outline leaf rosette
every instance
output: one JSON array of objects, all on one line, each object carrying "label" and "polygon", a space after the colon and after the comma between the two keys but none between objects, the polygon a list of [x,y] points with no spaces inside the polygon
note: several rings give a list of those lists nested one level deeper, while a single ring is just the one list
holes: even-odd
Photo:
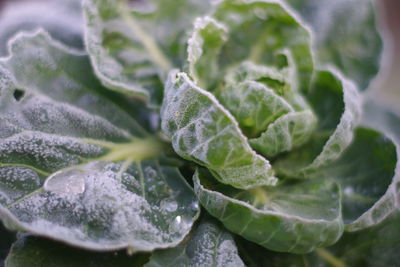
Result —
[{"label": "leaf rosette", "polygon": [[[390,192],[397,161],[396,148],[390,139],[375,131],[360,126],[361,110],[361,97],[356,85],[333,67],[318,68],[314,66],[311,32],[297,14],[280,1],[255,1],[236,0],[232,1],[219,1],[211,14],[196,20],[188,42],[186,70],[182,71],[174,70],[170,72],[165,88],[163,104],[161,110],[162,130],[171,141],[174,149],[180,156],[205,167],[196,171],[194,178],[194,188],[200,202],[210,214],[221,220],[227,229],[272,250],[296,253],[307,253],[315,248],[334,244],[341,236],[346,224],[348,230],[360,229],[379,222],[395,209],[396,196]],[[376,211],[374,203],[378,200],[389,207],[381,214]],[[372,189],[367,189],[378,170],[382,180]]]}]

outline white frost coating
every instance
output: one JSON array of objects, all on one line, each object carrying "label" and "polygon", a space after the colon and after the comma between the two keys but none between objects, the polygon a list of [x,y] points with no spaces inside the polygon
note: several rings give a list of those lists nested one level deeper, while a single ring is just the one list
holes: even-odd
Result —
[{"label": "white frost coating", "polygon": [[71,138],[48,134],[41,132],[25,131],[0,140],[0,160],[4,163],[18,155],[18,161],[29,160],[35,165],[45,170],[55,170],[81,162],[81,157],[94,157],[102,155],[104,152],[103,148],[87,144],[77,139]]},{"label": "white frost coating", "polygon": [[[0,60],[5,69],[2,68],[2,88],[7,94],[2,94],[1,104],[2,114],[7,113],[12,121],[19,121],[23,128],[33,130],[40,130],[50,133],[61,131],[66,135],[83,136],[91,135],[93,137],[104,138],[108,137],[127,138],[131,134],[141,136],[145,135],[145,132],[130,115],[104,96],[95,88],[99,85],[91,81],[94,77],[91,72],[85,77],[73,77],[70,73],[74,71],[74,67],[84,64],[90,67],[83,53],[66,48],[49,37],[47,33],[40,30],[30,34],[19,34],[9,42],[10,57]],[[15,88],[22,88],[26,93],[16,106],[12,94]],[[53,69],[49,69],[48,61],[58,65]],[[12,80],[18,80],[18,83]],[[33,63],[36,67],[32,67]]]},{"label": "white frost coating", "polygon": [[[198,210],[185,210],[190,208],[191,204],[186,206],[183,202],[176,202],[176,208],[172,202],[166,210],[158,205],[160,196],[172,200],[180,197],[181,191],[173,190],[167,186],[160,176],[153,177],[161,182],[157,187],[156,191],[148,191],[142,196],[143,189],[147,184],[128,182],[131,178],[140,182],[141,178],[126,173],[122,184],[119,178],[119,170],[123,164],[100,162],[93,162],[83,166],[66,169],[49,177],[44,186],[48,191],[38,191],[27,198],[11,205],[10,210],[12,214],[11,219],[20,220],[15,223],[32,232],[62,240],[71,244],[87,248],[102,250],[108,250],[129,247],[137,251],[145,251],[172,246],[180,242],[189,231],[198,214]],[[134,164],[129,171],[139,174]],[[186,204],[196,201],[193,195],[192,199],[186,199]],[[74,177],[76,184],[73,184],[72,177]],[[169,177],[175,179],[180,177]]]},{"label": "white frost coating", "polygon": [[229,232],[226,231],[214,222],[211,218],[201,220],[198,226],[183,243],[176,247],[165,251],[154,251],[149,261],[144,267],[151,267],[164,266],[173,267],[177,266],[188,267],[219,266],[236,267],[243,267],[245,266],[238,254],[235,242]]},{"label": "white frost coating", "polygon": [[289,151],[304,144],[308,141],[317,125],[317,120],[311,110],[307,110],[300,112],[294,112],[286,114],[282,116],[268,126],[267,130],[259,137],[254,139],[249,140],[249,141],[253,148],[258,149],[264,155],[268,157],[272,157],[282,152]]},{"label": "white frost coating", "polygon": [[328,70],[341,80],[342,82],[344,105],[345,109],[341,117],[339,124],[324,146],[321,153],[314,160],[310,165],[304,168],[299,171],[300,175],[306,176],[308,172],[312,172],[316,169],[330,163],[339,158],[342,153],[348,146],[352,142],[355,128],[359,123],[361,116],[361,111],[362,99],[357,87],[354,83],[347,79],[337,70],[332,67]]},{"label": "white frost coating", "polygon": [[[15,30],[31,31],[38,28],[44,28],[49,31],[60,41],[76,46],[79,44],[77,42],[83,32],[79,0],[66,1],[54,1],[46,3],[38,2],[23,2],[13,1],[8,3],[2,10],[2,15],[0,18],[0,25],[2,25],[2,30],[0,30],[0,39],[1,45],[6,44],[10,37],[15,34]],[[4,47],[0,47],[0,55],[4,56]]]},{"label": "white frost coating", "polygon": [[[227,35],[228,31],[227,27],[223,24],[208,16],[202,17],[196,19],[194,23],[194,27],[193,32],[191,36],[188,41],[187,54],[188,52],[189,73],[196,83],[200,82],[198,79],[197,74],[196,65],[205,52],[208,47],[204,47],[204,39],[201,35],[201,31],[210,25],[212,25],[212,30],[216,32],[221,40],[221,44],[227,40]],[[211,62],[208,63],[211,64]]]},{"label": "white frost coating", "polygon": [[[200,88],[193,83],[186,74],[174,71],[170,73],[166,88],[165,97],[161,112],[162,122],[162,129],[167,136],[172,139],[172,143],[175,150],[182,157],[193,160],[211,169],[222,182],[241,188],[248,188],[263,185],[275,185],[277,181],[268,161],[253,151],[247,142],[247,138],[242,134],[236,121],[233,117],[218,101],[212,94]],[[221,148],[227,149],[225,153],[221,155]],[[196,109],[195,112],[189,109]],[[216,153],[220,153],[217,157]]]},{"label": "white frost coating", "polygon": [[84,35],[85,42],[93,63],[93,67],[97,76],[101,78],[105,85],[110,86],[118,91],[135,93],[142,97],[148,98],[150,93],[137,84],[133,83],[133,84],[123,80],[119,81],[119,78],[122,71],[122,67],[114,58],[110,57],[105,49],[101,49],[102,37],[102,32],[103,28],[96,25],[104,25],[100,20],[100,16],[96,6],[93,1],[87,0],[83,2],[84,25],[86,25]]},{"label": "white frost coating", "polygon": [[[302,214],[302,209],[297,208],[297,214],[288,209],[277,210],[265,209],[260,209],[244,201],[224,195],[223,193],[206,188],[201,184],[201,180],[198,169],[194,176],[194,186],[195,192],[200,201],[209,212],[223,222],[226,228],[240,235],[267,248],[284,252],[292,251],[296,253],[306,253],[311,251],[317,246],[324,246],[333,244],[339,239],[343,231],[343,223],[341,213],[341,203],[338,198],[339,188],[335,188],[334,196],[328,195],[332,200],[331,205],[336,206],[336,209],[326,211],[319,209],[323,213],[316,216],[309,216],[310,214]],[[248,226],[252,223],[254,225],[260,225],[264,223],[266,227],[258,230],[258,234],[254,236],[254,229]],[[239,213],[250,217],[251,222],[242,218],[239,223],[230,217],[238,216]],[[297,239],[300,232],[302,236],[307,235],[307,237],[299,241],[300,243],[295,245],[291,240]],[[217,199],[219,203],[225,202],[225,204],[216,206],[214,204]],[[230,213],[227,215],[226,208],[229,203]],[[326,217],[323,212],[331,215]],[[266,205],[275,205],[273,202]],[[297,203],[295,198],[293,204]],[[317,208],[322,208],[319,204]],[[305,200],[309,197],[304,196]],[[246,236],[249,231],[250,235]]]},{"label": "white frost coating", "polygon": [[352,232],[364,229],[375,225],[381,222],[400,209],[400,148],[400,144],[394,140],[396,140],[392,133],[386,134],[393,142],[396,146],[397,163],[395,168],[394,175],[392,182],[383,196],[371,207],[366,211],[358,218],[354,221],[346,226],[346,231]]}]

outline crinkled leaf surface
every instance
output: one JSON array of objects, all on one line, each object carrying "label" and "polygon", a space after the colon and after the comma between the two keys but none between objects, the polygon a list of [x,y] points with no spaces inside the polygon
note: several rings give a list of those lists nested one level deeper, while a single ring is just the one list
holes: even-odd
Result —
[{"label": "crinkled leaf surface", "polygon": [[26,231],[60,240],[74,245],[92,249],[107,250],[128,247],[132,250],[146,251],[175,245],[180,242],[189,231],[199,212],[198,204],[193,192],[175,167],[161,164],[157,158],[163,149],[162,144],[140,127],[131,114],[118,106],[112,101],[118,101],[124,107],[124,98],[114,98],[99,83],[90,71],[90,65],[86,56],[69,50],[52,40],[43,31],[30,35],[20,35],[11,45],[11,56],[0,61],[0,217],[7,227]]},{"label": "crinkled leaf surface", "polygon": [[202,220],[195,230],[193,230],[186,240],[176,247],[164,250],[154,252],[150,258],[150,261],[145,265],[146,267],[169,266],[221,266],[238,267],[245,266],[239,256],[237,250],[235,243],[231,234],[227,231],[217,222],[210,218]]},{"label": "crinkled leaf surface", "polygon": [[273,1],[267,1],[225,0],[218,3],[211,16],[227,28],[227,40],[221,49],[219,60],[220,67],[223,69],[242,62],[249,60],[256,64],[271,65],[279,64],[279,54],[285,49],[291,51],[294,59],[301,89],[307,92],[313,69],[313,62],[311,50],[310,34],[299,19],[281,2]]},{"label": "crinkled leaf surface", "polygon": [[13,244],[10,252],[6,260],[6,265],[9,267],[20,267],[24,266],[39,267],[69,267],[73,266],[80,267],[112,267],[116,266],[121,267],[138,267],[143,265],[146,261],[148,257],[146,254],[142,255],[129,256],[124,252],[110,252],[106,253],[92,252],[70,247],[66,245],[58,243],[54,241],[32,236],[22,236]]},{"label": "crinkled leaf surface", "polygon": [[327,181],[320,181],[304,182],[279,186],[275,188],[265,187],[259,187],[248,190],[238,190],[229,186],[218,184],[205,170],[198,170],[194,177],[194,186],[196,194],[204,208],[212,215],[218,218],[228,230],[240,235],[249,240],[274,251],[298,253],[307,253],[318,247],[331,245],[337,241],[343,232],[343,224],[342,219],[339,187],[334,183]]},{"label": "crinkled leaf surface", "polygon": [[237,240],[239,251],[246,265],[251,267],[262,266],[267,266],[278,267],[285,266],[308,267],[314,266],[327,267],[335,266],[342,267],[350,266],[355,267],[377,267],[398,266],[398,252],[400,248],[400,234],[398,227],[400,220],[400,211],[398,210],[380,223],[372,227],[353,233],[345,233],[337,243],[329,248],[320,248],[309,254],[300,255],[272,252],[245,240]]},{"label": "crinkled leaf surface", "polygon": [[228,109],[235,118],[244,132],[249,136],[259,136],[262,132],[266,130],[269,125],[281,116],[294,111],[293,107],[282,97],[273,90],[258,82],[248,80],[240,83],[231,84],[217,92],[217,97],[221,104]]},{"label": "crinkled leaf surface", "polygon": [[8,1],[1,11],[0,22],[0,56],[7,56],[7,41],[13,36],[20,31],[30,31],[40,27],[49,32],[55,39],[63,42],[69,45],[80,49],[83,48],[83,32],[80,0],[53,0],[55,1],[37,2],[30,2]]},{"label": "crinkled leaf surface", "polygon": [[317,60],[322,64],[334,64],[355,81],[357,82],[361,89],[366,89],[372,79],[378,72],[382,47],[382,41],[377,29],[375,13],[374,1],[368,0],[284,0],[299,11],[302,16],[311,26],[315,33],[315,37],[317,54]]},{"label": "crinkled leaf surface", "polygon": [[318,71],[315,76],[308,98],[309,101],[318,118],[317,129],[310,138],[310,142],[301,148],[290,152],[288,156],[281,159],[274,165],[278,173],[291,177],[302,178],[318,177],[320,171],[326,166],[337,160],[353,140],[353,133],[359,122],[361,114],[361,97],[356,87],[350,80],[346,79],[337,71],[333,70]]},{"label": "crinkled leaf surface", "polygon": [[186,31],[197,15],[203,14],[209,10],[211,3],[207,0],[202,1],[192,0],[163,0],[141,1],[85,0],[83,4],[86,24],[85,29],[85,38],[87,49],[92,61],[96,73],[103,83],[109,87],[141,98],[150,99],[150,105],[155,106],[161,103],[162,97],[163,81],[168,71],[176,64],[180,65],[184,54],[183,47],[185,43]]},{"label": "crinkled leaf surface", "polygon": [[195,85],[186,74],[172,71],[167,82],[164,102],[161,110],[162,128],[165,134],[169,137],[176,152],[185,159],[189,159],[209,168],[221,182],[229,184],[238,188],[247,188],[259,185],[274,185],[276,181],[268,161],[255,153],[247,143],[247,139],[241,132],[236,121],[212,94]]}]

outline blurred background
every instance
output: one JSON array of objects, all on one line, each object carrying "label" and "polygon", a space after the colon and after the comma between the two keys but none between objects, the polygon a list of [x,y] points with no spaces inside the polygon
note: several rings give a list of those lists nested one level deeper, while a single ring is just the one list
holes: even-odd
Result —
[{"label": "blurred background", "polygon": [[373,86],[371,93],[373,96],[386,103],[398,114],[400,114],[400,0],[379,0],[377,1],[380,14],[380,21],[382,30],[385,40],[385,53],[383,57],[384,65],[386,69],[382,71],[378,80]]},{"label": "blurred background", "polygon": [[[382,58],[382,67],[380,73],[371,85],[368,94],[368,96],[389,108],[397,114],[400,115],[400,0],[375,0],[377,6],[380,26],[382,35],[385,40],[384,54]],[[49,4],[55,4],[56,0],[0,0],[0,18],[9,5],[21,2],[27,2],[31,3],[38,2],[49,2]],[[53,16],[68,16],[68,11],[60,13]],[[75,32],[70,33],[65,33],[69,39]],[[4,23],[0,22],[0,30]]]}]

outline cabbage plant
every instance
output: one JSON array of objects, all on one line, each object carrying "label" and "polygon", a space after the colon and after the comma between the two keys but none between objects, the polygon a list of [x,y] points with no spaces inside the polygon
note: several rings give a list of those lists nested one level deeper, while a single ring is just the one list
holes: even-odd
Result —
[{"label": "cabbage plant", "polygon": [[[34,19],[38,10],[68,10],[65,16],[27,21],[25,12],[8,10],[4,18],[10,26],[0,30],[0,40],[11,37],[7,43],[7,54],[0,59],[0,218],[7,230],[0,230],[7,240],[1,246],[8,266],[396,266],[400,241],[399,222],[400,190],[398,117],[367,103],[364,92],[378,71],[382,42],[376,27],[373,2],[362,0],[319,1],[315,0],[221,0],[217,1],[179,0],[127,1],[96,0],[59,1],[55,4],[27,10]],[[11,231],[18,232],[15,242],[9,250]]]}]

